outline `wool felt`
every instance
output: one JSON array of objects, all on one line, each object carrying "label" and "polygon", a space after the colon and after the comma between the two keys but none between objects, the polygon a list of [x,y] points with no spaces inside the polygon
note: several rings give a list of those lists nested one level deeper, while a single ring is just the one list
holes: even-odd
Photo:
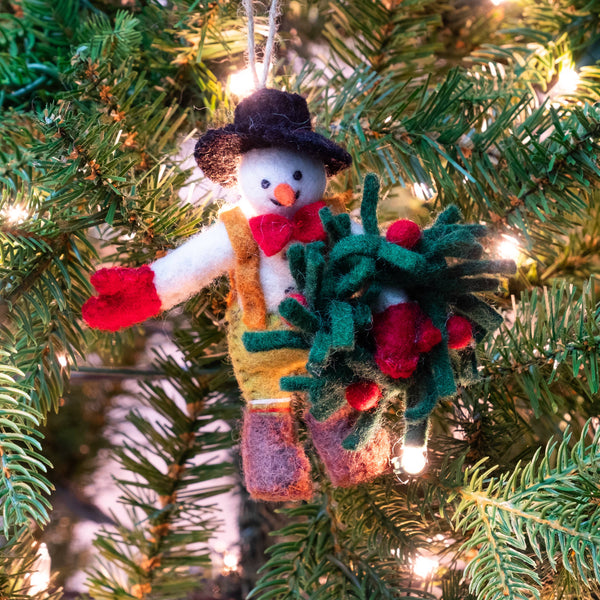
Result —
[{"label": "wool felt", "polygon": [[184,243],[161,258],[152,263],[150,267],[155,275],[154,281],[158,295],[161,300],[162,310],[167,310],[191,297],[204,287],[208,285],[218,276],[231,270],[235,262],[235,255],[227,234],[224,222],[217,221],[189,239]]},{"label": "wool felt", "polygon": [[282,250],[292,239],[304,243],[326,239],[326,234],[318,214],[319,210],[325,206],[324,200],[300,208],[291,219],[272,213],[268,213],[251,218],[248,222],[254,238],[266,256],[272,256]]},{"label": "wool felt", "polygon": [[434,326],[431,320],[422,310],[416,302],[407,302],[391,306],[381,313],[374,315],[373,322],[373,333],[376,346],[375,360],[382,372],[394,378],[409,378],[417,368],[420,354],[429,352],[432,348],[442,341],[442,335],[439,329]]},{"label": "wool felt", "polygon": [[197,142],[194,155],[198,165],[209,179],[226,187],[234,186],[237,182],[237,161],[238,157],[254,149],[275,148],[285,148],[317,158],[323,162],[328,176],[332,176],[351,165],[351,157],[345,150],[330,140],[312,130],[311,118],[306,101],[299,95],[272,89],[262,88],[238,104],[235,110],[233,123],[222,128],[208,130]]},{"label": "wool felt", "polygon": [[237,207],[221,214],[221,219],[226,228],[229,239],[235,255],[235,266],[230,277],[231,286],[242,307],[243,321],[250,329],[265,329],[267,322],[267,313],[265,299],[261,289],[260,274],[260,255],[257,244],[252,236],[248,222],[240,209]]},{"label": "wool felt", "polygon": [[469,345],[473,337],[471,321],[459,315],[453,315],[447,320],[446,327],[448,335],[448,347],[451,349],[462,349]]},{"label": "wool felt", "polygon": [[417,245],[421,238],[421,231],[417,224],[410,220],[406,219],[401,219],[394,222],[389,228],[386,233],[386,240],[405,248],[412,249]]},{"label": "wool felt", "polygon": [[[306,349],[290,349],[289,345],[281,349],[274,349],[259,353],[247,351],[242,340],[248,329],[243,320],[243,314],[239,306],[232,306],[227,312],[229,353],[236,377],[244,398],[248,401],[258,399],[287,397],[290,395],[280,389],[279,379],[284,376],[294,375],[304,373],[308,353]],[[281,330],[282,324],[280,317],[272,314],[268,316],[266,333]]]},{"label": "wool felt", "polygon": [[334,486],[347,487],[371,481],[387,471],[390,452],[390,441],[388,432],[381,427],[361,452],[356,452],[344,450],[340,453],[339,449],[342,442],[350,433],[354,426],[356,415],[349,406],[346,406],[324,422],[319,422],[308,412],[305,417],[311,436],[314,445],[325,466],[329,478]]},{"label": "wool felt", "polygon": [[289,501],[310,500],[312,496],[311,467],[303,448],[298,442],[293,419],[291,413],[270,413],[245,411],[243,423],[241,451],[244,469],[244,477],[247,490],[253,498],[265,501]]},{"label": "wool felt", "polygon": [[[307,364],[308,375],[282,378],[281,386],[286,390],[302,389],[308,392],[313,417],[326,420],[345,399],[346,389],[362,379],[373,381],[382,388],[383,398],[374,409],[363,412],[344,442],[346,448],[363,448],[377,430],[384,410],[390,401],[396,401],[408,395],[413,399],[406,407],[405,415],[407,422],[425,422],[440,398],[455,394],[457,381],[464,381],[474,373],[474,354],[467,348],[470,360],[462,360],[451,346],[465,344],[469,329],[462,323],[457,341],[454,321],[448,317],[454,313],[470,322],[476,340],[499,324],[500,316],[470,291],[490,288],[492,279],[481,275],[514,272],[514,263],[498,261],[481,261],[482,247],[477,239],[486,234],[485,226],[457,224],[461,214],[453,206],[442,213],[431,227],[421,232],[420,239],[410,250],[380,236],[376,215],[378,183],[374,176],[368,176],[365,181],[361,214],[364,228],[362,232],[351,226],[351,233],[338,216],[332,216],[323,208],[320,213],[328,238],[326,243],[312,243],[302,247],[291,245],[287,253],[297,288],[306,296],[308,313],[294,323],[311,347]],[[414,374],[409,378],[391,377],[382,371],[374,358],[379,346],[386,347],[386,337],[382,332],[383,343],[379,343],[370,319],[373,309],[383,306],[385,311],[395,294],[403,305],[407,299],[417,303],[426,319],[412,315],[408,318],[410,331],[400,336],[407,348],[399,352],[395,374],[405,368]],[[344,328],[346,333],[354,337],[354,343],[333,344],[335,305],[347,304],[353,317],[353,326]],[[424,378],[427,385],[413,393],[415,381]],[[321,325],[315,332],[315,318]]]},{"label": "wool felt", "polygon": [[82,308],[82,316],[90,326],[111,331],[115,331],[151,317],[156,316],[161,310],[161,301],[156,291],[154,283],[154,273],[147,265],[136,268],[128,268],[120,267],[109,269],[101,269],[91,277],[91,283],[100,295],[89,299]]},{"label": "wool felt", "polygon": [[376,407],[382,396],[381,388],[374,381],[358,381],[348,386],[345,391],[346,400],[351,407],[362,412]]},{"label": "wool felt", "polygon": [[[322,162],[317,158],[281,148],[267,148],[248,152],[241,157],[238,178],[242,199],[240,206],[248,218],[270,213],[277,214],[291,219],[299,208],[323,199],[327,181]],[[281,205],[275,196],[275,190],[282,184],[289,187],[294,193],[294,203],[288,206]]]},{"label": "wool felt", "polygon": [[[279,379],[304,374],[308,345],[302,332],[286,329],[282,320],[274,314],[277,306],[286,295],[298,292],[283,251],[268,257],[256,244],[246,220],[268,212],[299,221],[297,228],[301,241],[310,223],[300,221],[305,206],[321,201],[326,183],[326,172],[332,173],[350,165],[350,157],[339,147],[311,131],[309,122],[306,131],[293,130],[289,136],[289,114],[281,111],[266,116],[267,126],[258,142],[256,129],[251,132],[255,146],[244,145],[233,160],[226,159],[228,171],[236,170],[235,178],[241,183],[239,209],[225,213],[220,220],[151,265],[156,293],[163,309],[182,301],[222,273],[230,271],[233,300],[228,310],[229,326],[228,336],[232,363],[244,397],[250,403],[250,417],[243,430],[242,455],[251,493],[256,497],[278,500],[307,497],[308,465],[302,449],[297,443],[289,413],[281,414],[289,409],[288,394],[279,388]],[[249,330],[266,326],[262,331],[276,346],[285,347],[281,352],[273,348],[259,356],[247,352],[240,341]],[[323,460],[336,462],[344,451],[338,443],[337,453],[330,443],[330,450]],[[312,155],[297,152],[297,141],[306,142],[306,147],[316,151]],[[315,285],[321,286],[318,265],[308,279]],[[343,209],[343,197],[327,200],[327,205]],[[338,228],[343,236],[348,229],[349,219],[346,215]],[[273,140],[286,129],[287,141],[273,145]],[[320,219],[317,223],[320,237],[325,237]],[[297,311],[296,320],[308,317]],[[361,459],[368,462],[368,453],[362,453]],[[207,161],[221,160],[212,154]],[[210,139],[209,133],[198,145]],[[351,459],[359,460],[359,453]],[[210,166],[205,172],[210,177]]]}]

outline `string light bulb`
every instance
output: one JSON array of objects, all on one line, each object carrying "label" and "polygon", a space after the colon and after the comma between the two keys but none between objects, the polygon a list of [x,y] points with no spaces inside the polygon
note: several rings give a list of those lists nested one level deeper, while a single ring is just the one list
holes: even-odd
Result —
[{"label": "string light bulb", "polygon": [[521,254],[520,246],[517,239],[509,235],[503,234],[502,239],[498,246],[498,252],[502,258],[517,261]]},{"label": "string light bulb", "polygon": [[412,569],[414,574],[418,577],[422,579],[427,579],[437,570],[439,566],[439,562],[433,558],[418,554],[412,562]]},{"label": "string light bulb", "polygon": [[[230,93],[234,94],[239,98],[245,98],[255,91],[255,83],[251,69],[248,67],[240,71],[232,74],[229,77],[228,85]],[[256,70],[260,73],[264,68],[264,63],[256,63]]]},{"label": "string light bulb", "polygon": [[569,65],[562,68],[559,74],[557,83],[552,90],[552,96],[562,96],[572,94],[575,92],[580,82],[580,75],[572,65]]},{"label": "string light bulb", "polygon": [[230,574],[235,572],[238,570],[239,562],[238,556],[236,552],[226,551],[223,556],[223,574]]},{"label": "string light bulb", "polygon": [[51,559],[45,542],[39,545],[37,556],[32,566],[32,570],[29,576],[29,585],[26,593],[30,596],[36,596],[46,591],[48,588],[50,582],[51,568]]},{"label": "string light bulb", "polygon": [[61,353],[62,354],[57,355],[57,361],[59,365],[63,368],[67,367],[68,363],[68,360],[66,355]]},{"label": "string light bulb", "polygon": [[24,222],[27,218],[29,213],[22,205],[16,205],[6,208],[2,213],[3,216],[9,224],[15,225]]},{"label": "string light bulb", "polygon": [[402,453],[400,459],[400,466],[404,472],[413,475],[417,474],[423,471],[427,463],[427,446],[404,446],[402,449]]}]

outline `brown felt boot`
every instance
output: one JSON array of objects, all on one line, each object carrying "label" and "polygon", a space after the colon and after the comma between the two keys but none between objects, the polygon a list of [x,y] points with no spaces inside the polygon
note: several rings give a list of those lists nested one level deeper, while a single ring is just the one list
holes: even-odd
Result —
[{"label": "brown felt boot", "polygon": [[350,406],[346,406],[324,422],[319,422],[307,411],[305,418],[315,447],[325,467],[332,484],[337,487],[348,487],[371,481],[389,469],[390,443],[388,432],[383,428],[379,430],[365,448],[355,451],[349,451],[342,448],[342,443],[353,427],[357,413]]},{"label": "brown felt boot", "polygon": [[251,497],[257,500],[280,502],[289,501],[309,500],[312,496],[312,483],[310,475],[311,467],[303,448],[298,442],[291,412],[266,412],[245,410],[241,450],[246,487]]}]

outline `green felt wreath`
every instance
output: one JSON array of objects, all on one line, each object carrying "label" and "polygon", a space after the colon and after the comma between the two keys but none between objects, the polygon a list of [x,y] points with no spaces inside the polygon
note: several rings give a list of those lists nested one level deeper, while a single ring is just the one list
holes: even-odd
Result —
[{"label": "green felt wreath", "polygon": [[[307,307],[293,298],[286,298],[279,306],[280,315],[293,326],[293,330],[244,333],[243,341],[248,351],[256,352],[285,348],[306,348],[309,352],[305,376],[282,377],[280,383],[282,391],[307,392],[313,417],[320,421],[326,420],[345,404],[345,390],[353,382],[368,380],[377,383],[382,391],[382,397],[377,406],[360,414],[352,431],[343,443],[344,449],[357,450],[364,446],[379,427],[388,402],[404,400],[405,444],[422,445],[425,440],[428,418],[440,399],[455,394],[458,382],[468,382],[476,377],[477,365],[473,348],[457,351],[448,349],[445,321],[450,313],[464,316],[473,324],[475,341],[479,341],[502,322],[501,315],[474,294],[497,289],[498,279],[494,275],[515,273],[514,261],[482,259],[483,248],[478,239],[487,234],[485,226],[458,223],[461,214],[453,205],[441,213],[433,225],[423,231],[420,242],[410,250],[388,241],[380,234],[377,216],[379,180],[371,173],[365,179],[361,206],[362,234],[352,234],[349,214],[333,215],[327,207],[319,213],[327,235],[327,242],[291,245],[287,253],[290,269],[299,290],[306,297]],[[402,288],[412,301],[416,301],[442,333],[442,342],[421,357],[416,372],[409,379],[394,379],[381,372],[374,360],[374,344],[371,332],[373,306],[383,287]]]}]

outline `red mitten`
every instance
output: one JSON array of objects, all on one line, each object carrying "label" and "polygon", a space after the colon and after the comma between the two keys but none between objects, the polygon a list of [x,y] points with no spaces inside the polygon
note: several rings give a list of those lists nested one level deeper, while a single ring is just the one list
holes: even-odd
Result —
[{"label": "red mitten", "polygon": [[90,281],[100,295],[89,298],[82,308],[82,315],[84,319],[91,327],[111,331],[116,331],[157,315],[161,309],[161,302],[153,282],[155,273],[145,265],[138,268],[125,268],[121,267],[105,268],[98,271],[92,276]]},{"label": "red mitten", "polygon": [[421,309],[417,303],[408,302],[390,306],[382,312],[374,315],[373,324],[373,329],[376,346],[375,360],[382,372],[394,378],[409,378],[417,368],[420,353],[429,351],[442,340],[441,333]]},{"label": "red mitten", "polygon": [[459,315],[451,315],[446,323],[446,327],[448,335],[448,347],[452,349],[462,349],[469,345],[473,338],[472,331],[472,326],[469,320]]}]

